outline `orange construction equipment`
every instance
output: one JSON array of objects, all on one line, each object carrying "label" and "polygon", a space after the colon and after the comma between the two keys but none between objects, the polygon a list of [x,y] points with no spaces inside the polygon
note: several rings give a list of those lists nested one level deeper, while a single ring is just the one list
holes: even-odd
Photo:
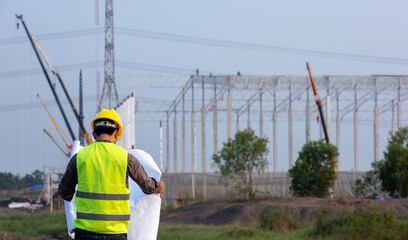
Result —
[{"label": "orange construction equipment", "polygon": [[67,98],[70,105],[79,124],[83,136],[86,140],[88,145],[92,144],[93,141],[87,132],[83,124],[82,118],[79,115],[74,104],[73,103],[67,90],[57,69],[54,69],[53,67],[46,56],[45,52],[41,47],[34,36],[31,36],[32,41],[34,42],[47,64],[51,71],[58,79]]},{"label": "orange construction equipment", "polygon": [[[325,136],[326,143],[330,145],[330,141],[327,130],[322,108],[322,103],[319,97],[315,84],[314,79],[312,75],[310,67],[307,61],[307,68],[311,82],[314,94],[316,104],[317,104],[319,110],[320,116],[321,121]],[[334,170],[336,171],[336,166],[334,166]],[[333,162],[333,159],[332,160]]]},{"label": "orange construction equipment", "polygon": [[[63,134],[61,130],[55,120],[50,113],[42,100],[39,94],[37,94],[38,99],[39,99],[47,113],[52,121],[58,132],[65,144],[67,148],[71,150],[72,148],[72,144],[68,143],[67,142],[65,139]],[[46,131],[45,128],[44,131]]]},{"label": "orange construction equipment", "polygon": [[66,123],[71,136],[74,142],[75,138],[76,139],[71,128],[69,123],[67,119],[57,96],[54,88],[52,85],[47,72],[38,53],[37,48],[47,63],[53,74],[56,75],[61,85],[68,100],[81,129],[82,134],[86,140],[88,145],[92,144],[93,141],[87,132],[83,124],[82,118],[79,115],[74,104],[73,103],[58,71],[54,69],[48,60],[43,50],[34,37],[30,34],[24,21],[22,15],[17,15],[16,13],[16,18],[20,20],[23,25],[28,37],[30,42],[42,68],[48,82],[56,100],[62,114]]},{"label": "orange construction equipment", "polygon": [[62,115],[69,132],[73,141],[77,140],[76,139],[69,122],[66,116],[64,109],[63,109],[55,90],[55,89],[46,70],[37,50],[29,32],[23,19],[22,15],[18,15],[16,14],[17,19],[20,19],[26,32],[30,42],[32,46],[41,67],[48,83],[50,87],[56,102]]}]

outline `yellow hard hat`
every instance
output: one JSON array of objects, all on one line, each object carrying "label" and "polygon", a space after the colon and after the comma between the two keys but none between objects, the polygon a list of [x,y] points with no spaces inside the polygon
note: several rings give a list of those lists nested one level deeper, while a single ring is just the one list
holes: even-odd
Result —
[{"label": "yellow hard hat", "polygon": [[119,141],[123,135],[123,131],[122,122],[120,116],[116,113],[114,109],[109,110],[105,109],[103,109],[98,113],[97,113],[96,117],[92,120],[91,125],[92,131],[94,131],[95,125],[95,121],[99,119],[107,119],[111,120],[115,122],[119,130],[117,141]]}]

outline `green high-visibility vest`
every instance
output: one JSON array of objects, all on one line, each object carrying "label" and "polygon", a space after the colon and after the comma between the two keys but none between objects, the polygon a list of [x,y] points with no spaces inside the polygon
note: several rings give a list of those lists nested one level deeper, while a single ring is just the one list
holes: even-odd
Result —
[{"label": "green high-visibility vest", "polygon": [[129,202],[130,192],[126,185],[127,158],[128,154],[126,150],[112,143],[106,142],[96,142],[78,151],[77,160],[78,184],[75,200],[77,211],[77,216],[74,222],[75,228],[79,228],[88,231],[106,234],[114,234],[127,233],[129,224],[130,215]]}]

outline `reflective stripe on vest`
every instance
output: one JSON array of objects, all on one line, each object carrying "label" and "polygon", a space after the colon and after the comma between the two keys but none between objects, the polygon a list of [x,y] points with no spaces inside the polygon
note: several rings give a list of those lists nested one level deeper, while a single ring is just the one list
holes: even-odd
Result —
[{"label": "reflective stripe on vest", "polygon": [[82,213],[77,213],[77,218],[80,219],[94,220],[107,221],[129,221],[130,219],[130,214],[126,215],[114,215],[100,214]]},{"label": "reflective stripe on vest", "polygon": [[106,234],[112,234],[127,233],[130,218],[129,201],[130,193],[126,186],[127,158],[128,154],[126,150],[112,143],[104,142],[96,142],[78,151],[77,160],[78,186],[75,200],[77,208],[77,217],[74,222],[75,227],[88,231]]},{"label": "reflective stripe on vest", "polygon": [[130,194],[109,194],[97,193],[93,193],[77,191],[76,196],[76,197],[89,199],[106,200],[129,200],[130,198]]}]

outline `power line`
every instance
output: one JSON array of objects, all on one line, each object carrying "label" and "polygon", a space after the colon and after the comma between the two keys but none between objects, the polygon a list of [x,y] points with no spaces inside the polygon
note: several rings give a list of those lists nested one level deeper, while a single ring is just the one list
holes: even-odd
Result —
[{"label": "power line", "polygon": [[[235,49],[272,52],[295,55],[309,56],[357,61],[362,62],[382,63],[408,65],[408,59],[400,58],[392,58],[376,56],[353,54],[335,52],[303,49],[301,48],[293,48],[277,46],[232,41],[181,35],[133,29],[116,27],[116,34],[154,39],[188,43],[193,44],[231,48]],[[81,30],[37,35],[37,39],[42,40],[46,40],[82,36],[95,34],[98,32],[102,32],[102,28],[97,29],[92,28]],[[5,39],[0,39],[0,45],[12,44],[17,43],[21,43],[27,41],[23,38],[9,38]]]},{"label": "power line", "polygon": [[[5,78],[17,77],[29,75],[34,75],[41,74],[43,73],[41,69],[39,68],[36,68],[32,69],[27,69],[15,71],[1,72],[0,73],[0,79]],[[94,62],[89,62],[73,64],[63,65],[62,65],[57,68],[61,71],[79,70],[80,68],[84,69],[91,68],[95,68],[97,67],[97,63],[96,61]]]},{"label": "power line", "polygon": [[375,56],[352,54],[324,51],[309,50],[305,49],[284,47],[267,45],[248,43],[221,40],[206,38],[202,38],[189,36],[164,33],[148,31],[123,28],[116,28],[118,33],[126,35],[149,38],[181,42],[204,45],[228,47],[228,48],[243,49],[261,51],[265,51],[288,54],[310,56],[339,59],[379,63],[399,64],[408,65],[408,59],[396,58],[391,58]]},{"label": "power line", "polygon": [[[195,70],[193,69],[175,67],[159,65],[150,64],[133,62],[121,61],[116,61],[115,63],[117,67],[121,68],[130,69],[135,69],[152,72],[166,73],[186,75],[190,75],[195,74]],[[38,68],[33,69],[27,69],[15,71],[0,72],[0,79],[4,78],[19,77],[29,75],[33,75],[42,74],[42,70]],[[98,68],[98,61],[88,62],[72,64],[59,66],[58,69],[61,71],[67,71],[83,69],[94,68]],[[199,70],[204,74],[209,74],[211,71],[203,71]],[[227,75],[224,73],[213,73],[219,75]],[[99,61],[99,65],[104,63],[100,62]]]},{"label": "power line", "polygon": [[[14,111],[19,110],[32,109],[37,108],[41,108],[42,106],[40,102],[29,102],[31,103],[14,104],[10,105],[6,105],[0,106],[0,112]],[[55,100],[49,100],[43,102],[48,106],[55,106],[56,104]],[[84,97],[84,101],[86,102],[90,101],[95,100],[95,96],[86,96],[88,97]],[[64,99],[65,100],[61,100],[61,104],[66,105],[64,104],[68,104],[68,100]],[[79,98],[73,98],[74,101],[78,101]]]},{"label": "power line", "polygon": [[[36,39],[39,40],[48,40],[65,38],[83,36],[96,34],[98,32],[102,32],[102,28],[97,29],[93,28],[88,28],[90,29],[77,30],[73,31],[61,32],[52,33],[35,35]],[[10,38],[0,39],[0,45],[5,45],[17,43],[26,43],[28,38],[24,37],[19,37],[17,38]]]}]

